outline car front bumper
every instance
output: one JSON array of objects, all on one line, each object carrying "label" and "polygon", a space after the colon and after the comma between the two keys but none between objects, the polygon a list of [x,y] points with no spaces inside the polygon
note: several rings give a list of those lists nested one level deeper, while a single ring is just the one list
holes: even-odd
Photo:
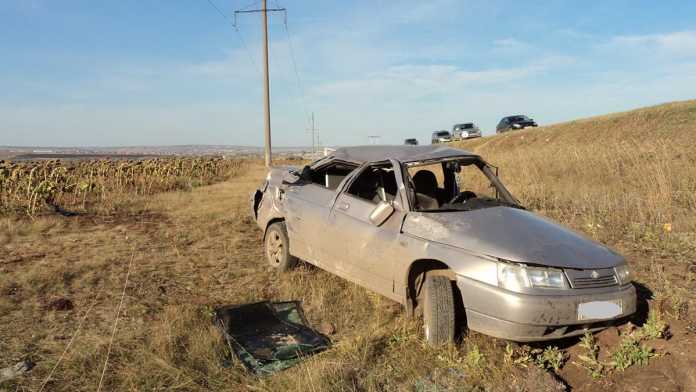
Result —
[{"label": "car front bumper", "polygon": [[[579,335],[587,331],[597,331],[618,323],[636,311],[636,293],[633,284],[599,289],[591,289],[573,290],[572,294],[556,295],[533,295],[516,293],[460,276],[457,279],[457,286],[461,294],[466,311],[467,325],[469,329],[495,337],[520,342],[539,341],[556,339]],[[611,318],[580,320],[578,316],[578,306],[582,303],[598,301],[615,301],[620,299],[622,306],[621,314]]]},{"label": "car front bumper", "polygon": [[470,133],[467,135],[466,136],[462,135],[462,139],[466,139],[477,138],[482,136],[481,133],[477,132],[475,133]]}]

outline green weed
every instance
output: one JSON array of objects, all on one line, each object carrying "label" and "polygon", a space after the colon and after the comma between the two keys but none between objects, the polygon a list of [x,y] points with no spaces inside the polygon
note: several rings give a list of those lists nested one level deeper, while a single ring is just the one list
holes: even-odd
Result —
[{"label": "green weed", "polygon": [[578,358],[581,362],[575,362],[575,364],[586,369],[590,374],[593,379],[598,379],[602,377],[605,366],[599,359],[599,346],[596,342],[593,335],[588,330],[581,339],[580,347],[584,349],[585,353],[578,356]]},{"label": "green weed", "polygon": [[617,370],[622,371],[635,364],[643,366],[647,365],[649,359],[655,355],[652,350],[640,344],[638,341],[631,337],[626,337],[621,342],[617,351],[613,352],[611,357],[612,359],[610,365]]},{"label": "green weed", "polygon": [[547,370],[552,370],[557,372],[563,365],[567,358],[565,353],[554,346],[548,346],[544,350],[538,349],[538,353],[531,352],[536,355],[534,357],[534,362],[539,368]]},{"label": "green weed", "polygon": [[476,370],[480,369],[483,365],[485,360],[485,355],[482,353],[477,345],[473,345],[471,349],[467,353],[464,359],[466,365],[469,369]]},{"label": "green weed", "polygon": [[648,319],[644,325],[638,330],[637,335],[637,340],[644,339],[655,339],[664,338],[667,329],[667,325],[662,319],[659,313],[655,311],[651,310],[649,314]]}]

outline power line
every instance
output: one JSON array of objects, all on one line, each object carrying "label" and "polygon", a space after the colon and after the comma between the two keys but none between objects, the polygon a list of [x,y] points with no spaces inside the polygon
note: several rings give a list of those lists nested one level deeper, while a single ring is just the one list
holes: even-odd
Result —
[{"label": "power line", "polygon": [[[305,90],[303,85],[301,79],[298,69],[296,58],[294,51],[294,47],[292,43],[292,39],[289,30],[287,19],[287,11],[285,11],[284,26],[289,46],[290,53],[299,93],[304,112],[305,121],[310,121],[310,117],[308,108],[306,102]],[[276,0],[274,0],[276,6],[280,8],[279,2]],[[314,145],[314,136],[312,142]]]},{"label": "power line", "polygon": [[208,3],[226,20],[231,24],[237,34],[238,38],[243,46],[252,65],[254,69],[258,69],[256,62],[244,39],[235,22],[227,15],[211,0],[207,0]]},{"label": "power line", "polygon": [[219,8],[215,4],[212,0],[207,0],[210,5],[224,18],[231,22],[232,22],[224,12]]}]

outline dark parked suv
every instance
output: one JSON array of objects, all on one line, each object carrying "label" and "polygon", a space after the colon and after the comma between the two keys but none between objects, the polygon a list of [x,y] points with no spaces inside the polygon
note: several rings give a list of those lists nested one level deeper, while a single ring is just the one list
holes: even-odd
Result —
[{"label": "dark parked suv", "polygon": [[534,120],[524,115],[514,115],[512,116],[508,116],[501,119],[496,128],[496,133],[503,133],[508,131],[522,129],[528,127],[537,127],[538,125]]}]

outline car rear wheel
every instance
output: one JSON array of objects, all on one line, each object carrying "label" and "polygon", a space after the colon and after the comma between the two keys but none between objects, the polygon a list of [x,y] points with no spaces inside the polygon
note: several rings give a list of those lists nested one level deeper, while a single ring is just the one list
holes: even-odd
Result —
[{"label": "car rear wheel", "polygon": [[455,335],[455,314],[453,290],[451,281],[446,276],[427,276],[424,283],[423,302],[423,317],[425,337],[429,345],[436,346],[453,342]]},{"label": "car rear wheel", "polygon": [[266,232],[265,239],[265,251],[268,262],[271,266],[280,271],[286,271],[293,268],[297,263],[297,259],[289,253],[289,241],[286,227],[284,222],[276,222],[269,226]]}]

